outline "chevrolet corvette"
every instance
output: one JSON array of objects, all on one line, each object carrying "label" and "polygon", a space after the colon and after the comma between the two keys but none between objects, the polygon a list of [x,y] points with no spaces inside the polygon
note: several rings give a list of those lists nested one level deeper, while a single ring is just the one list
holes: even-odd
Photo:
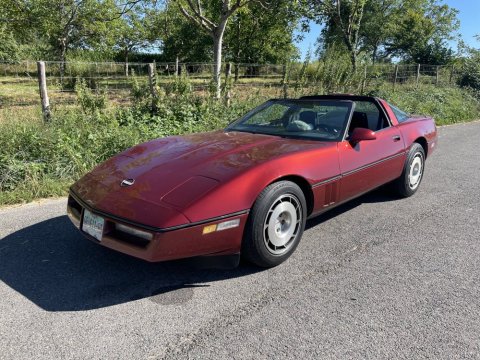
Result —
[{"label": "chevrolet corvette", "polygon": [[307,220],[352,199],[388,183],[399,196],[408,197],[418,191],[425,169],[425,162],[437,146],[437,130],[433,119],[425,116],[412,116],[383,100],[375,97],[346,95],[306,96],[298,99],[273,99],[259,106],[221,130],[206,133],[160,138],[130,148],[99,165],[71,186],[68,200],[67,213],[73,223],[87,238],[104,246],[149,261],[161,261],[200,256],[240,256],[261,267],[273,267],[285,261],[295,250],[301,239]]}]

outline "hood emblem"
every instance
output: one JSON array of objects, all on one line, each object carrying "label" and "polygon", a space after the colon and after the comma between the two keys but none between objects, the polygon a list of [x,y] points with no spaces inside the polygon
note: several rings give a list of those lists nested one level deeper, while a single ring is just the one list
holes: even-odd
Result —
[{"label": "hood emblem", "polygon": [[133,179],[125,179],[121,182],[120,186],[124,187],[126,186],[130,186],[134,184],[135,180]]}]

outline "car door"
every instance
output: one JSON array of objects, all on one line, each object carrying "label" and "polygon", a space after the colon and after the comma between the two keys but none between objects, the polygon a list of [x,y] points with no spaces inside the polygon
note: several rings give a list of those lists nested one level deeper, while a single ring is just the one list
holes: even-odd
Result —
[{"label": "car door", "polygon": [[399,130],[395,127],[386,122],[386,127],[375,132],[377,139],[361,141],[357,144],[353,144],[347,139],[339,143],[339,159],[341,175],[340,186],[340,201],[344,201],[371,190],[400,176],[404,166],[405,158],[404,143]]}]

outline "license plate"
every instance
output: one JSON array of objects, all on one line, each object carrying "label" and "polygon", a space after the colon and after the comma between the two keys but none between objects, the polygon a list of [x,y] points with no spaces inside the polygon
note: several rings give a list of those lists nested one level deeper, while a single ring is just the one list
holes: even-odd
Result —
[{"label": "license plate", "polygon": [[104,224],[104,220],[101,216],[96,215],[85,209],[84,211],[82,229],[83,231],[101,242],[103,232]]}]

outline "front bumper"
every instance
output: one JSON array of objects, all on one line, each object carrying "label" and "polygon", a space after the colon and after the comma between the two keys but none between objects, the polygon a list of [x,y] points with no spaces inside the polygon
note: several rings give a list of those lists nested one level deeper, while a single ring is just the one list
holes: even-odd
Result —
[{"label": "front bumper", "polygon": [[[240,251],[244,228],[248,217],[248,210],[232,214],[225,215],[214,219],[208,219],[199,223],[189,224],[164,229],[133,223],[127,219],[118,218],[114,215],[96,209],[86,204],[78,197],[71,193],[68,199],[67,214],[74,225],[89,239],[106,247],[144,260],[154,262],[209,255],[227,255],[238,254]],[[103,218],[105,222],[100,241],[82,230],[84,213],[85,209]],[[117,231],[115,224],[122,224],[152,234],[151,240],[147,240],[128,234]],[[220,231],[211,231],[217,224],[236,219],[240,220],[238,226]]]}]

